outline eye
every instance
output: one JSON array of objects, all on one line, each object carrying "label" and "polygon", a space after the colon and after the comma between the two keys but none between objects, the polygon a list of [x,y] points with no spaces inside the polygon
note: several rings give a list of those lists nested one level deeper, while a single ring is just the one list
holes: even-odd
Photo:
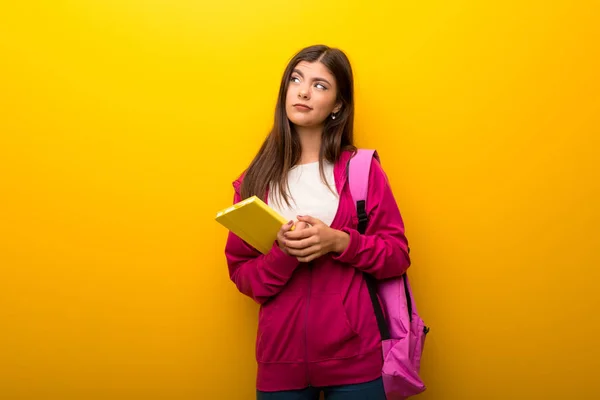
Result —
[{"label": "eye", "polygon": [[322,84],[320,83],[318,83],[315,85],[318,89],[323,90],[328,90],[328,88]]},{"label": "eye", "polygon": [[296,76],[292,76],[290,80],[292,82],[296,82],[296,83],[300,81],[300,80],[301,79]]}]

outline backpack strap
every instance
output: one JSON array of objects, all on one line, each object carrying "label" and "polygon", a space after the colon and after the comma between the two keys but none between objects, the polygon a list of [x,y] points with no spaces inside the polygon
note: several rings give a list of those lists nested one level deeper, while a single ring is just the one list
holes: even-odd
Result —
[{"label": "backpack strap", "polygon": [[[368,221],[368,215],[366,211],[366,204],[368,189],[368,183],[370,172],[371,164],[373,157],[378,158],[376,151],[367,149],[359,149],[355,155],[350,159],[348,167],[348,177],[351,194],[356,205],[358,220],[358,230],[361,235],[365,233]],[[377,283],[374,277],[364,272],[364,276],[374,310],[380,334],[382,340],[387,340],[391,337],[387,323],[385,319],[381,305],[377,295]]]},{"label": "backpack strap", "polygon": [[[379,156],[375,149],[358,149],[356,153],[350,160],[347,168],[350,191],[356,206],[358,221],[357,231],[361,234],[365,234],[368,221],[368,215],[366,209],[366,205],[368,190],[368,184],[372,160],[374,158],[380,162]],[[389,329],[385,320],[382,308],[377,295],[377,283],[375,279],[372,275],[365,273],[365,279],[373,306],[382,340],[390,339]],[[409,320],[412,321],[412,294],[408,285],[406,272],[402,277],[406,297]]]},{"label": "backpack strap", "polygon": [[371,149],[358,149],[357,153],[350,159],[348,169],[348,178],[350,187],[350,191],[356,204],[358,220],[358,229],[359,233],[364,234],[366,230],[368,220],[368,216],[366,210],[366,203],[368,191],[368,183],[371,165],[373,157],[379,159],[377,152]]}]

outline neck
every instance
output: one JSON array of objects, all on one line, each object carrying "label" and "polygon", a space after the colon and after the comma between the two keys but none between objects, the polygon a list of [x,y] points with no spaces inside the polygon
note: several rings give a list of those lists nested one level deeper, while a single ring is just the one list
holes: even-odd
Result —
[{"label": "neck", "polygon": [[300,127],[296,126],[295,128],[299,138],[301,146],[301,156],[299,164],[304,164],[318,161],[321,147],[323,127]]}]

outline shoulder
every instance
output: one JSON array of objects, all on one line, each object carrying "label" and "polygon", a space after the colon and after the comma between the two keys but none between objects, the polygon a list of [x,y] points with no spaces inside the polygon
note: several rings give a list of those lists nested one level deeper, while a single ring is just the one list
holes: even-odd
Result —
[{"label": "shoulder", "polygon": [[383,167],[380,159],[379,156],[372,158],[370,171],[371,177],[375,177],[377,179],[384,179],[387,183],[387,176]]},{"label": "shoulder", "polygon": [[369,193],[372,194],[375,192],[378,197],[385,191],[390,189],[390,183],[387,175],[382,164],[382,162],[378,154],[376,152],[376,156],[371,160],[371,164],[369,178],[370,183],[369,186]]},{"label": "shoulder", "polygon": [[247,172],[247,170],[245,170],[232,182],[232,186],[233,186],[236,193],[237,194],[239,195],[240,193],[241,187]]}]

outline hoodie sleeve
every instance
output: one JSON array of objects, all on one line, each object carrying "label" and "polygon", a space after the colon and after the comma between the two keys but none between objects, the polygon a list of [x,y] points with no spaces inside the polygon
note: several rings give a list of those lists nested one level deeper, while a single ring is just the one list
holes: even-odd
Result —
[{"label": "hoodie sleeve", "polygon": [[350,242],[345,251],[339,254],[334,254],[333,258],[372,275],[379,279],[383,279],[400,276],[409,268],[410,262],[408,243],[405,233],[404,224],[386,175],[378,161],[373,159],[370,171],[367,204],[368,221],[365,234],[361,235],[356,229],[347,227],[340,229],[350,235]]},{"label": "hoodie sleeve", "polygon": [[[275,242],[268,254],[262,254],[233,233],[229,232],[225,249],[230,279],[234,282],[240,292],[250,297],[261,304],[273,296],[279,293],[286,284],[299,264],[297,259],[284,253]],[[241,201],[240,195],[236,192],[234,199],[234,203]]]}]

